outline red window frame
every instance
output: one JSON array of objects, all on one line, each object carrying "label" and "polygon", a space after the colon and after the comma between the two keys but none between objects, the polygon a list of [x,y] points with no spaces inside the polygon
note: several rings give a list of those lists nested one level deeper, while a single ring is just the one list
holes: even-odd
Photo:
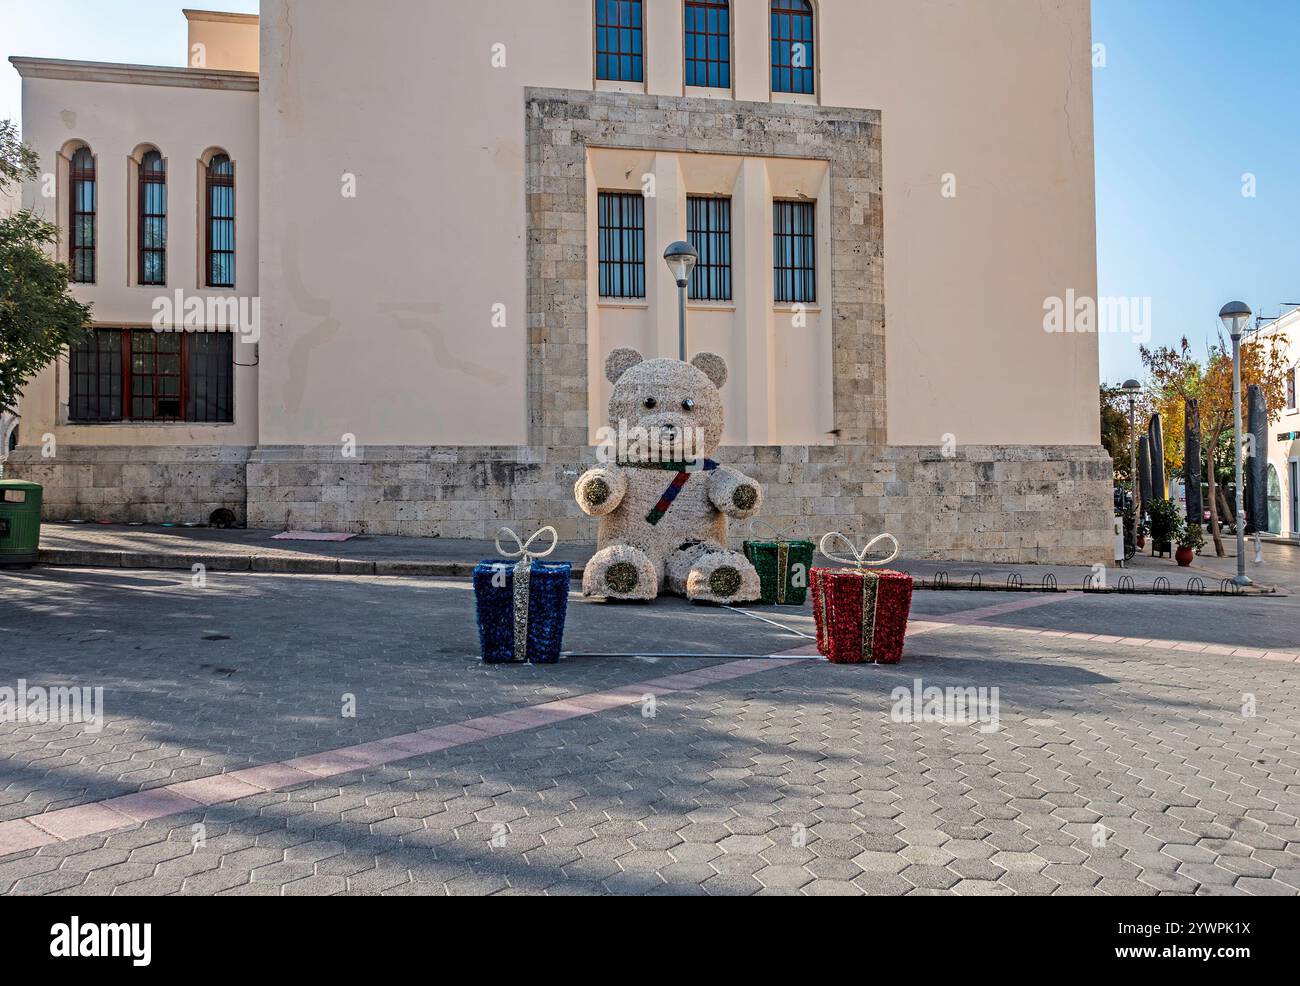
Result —
[{"label": "red window frame", "polygon": [[[188,397],[187,347],[184,332],[155,332],[150,329],[127,329],[123,340],[124,352],[128,354],[124,361],[124,408],[132,421],[167,422],[184,420]],[[162,410],[164,401],[176,401],[175,413],[167,413]],[[162,360],[174,357],[174,370],[162,369]],[[175,381],[171,393],[164,393],[167,381]],[[137,412],[137,401],[142,409]]]},{"label": "red window frame", "polygon": [[[233,338],[229,333],[155,332],[152,328],[104,327],[95,327],[92,338],[73,348],[69,358],[69,414],[72,421],[93,423],[148,422],[178,422],[204,424],[233,423],[234,379]],[[102,361],[105,356],[118,363],[111,371]],[[222,344],[212,351],[219,338]]]},{"label": "red window frame", "polygon": [[[809,0],[772,0],[770,5],[771,91],[777,93],[816,95],[815,65],[816,51],[816,22],[815,11]],[[805,44],[808,56],[806,66],[798,67],[792,65],[794,44]]]},{"label": "red window frame", "polygon": [[[166,282],[166,247],[167,203],[166,162],[155,148],[143,155],[139,167],[138,200],[138,218],[137,283],[144,286],[164,286]],[[148,238],[146,233],[151,221],[158,223],[161,233],[161,246],[147,247]],[[154,186],[161,186],[161,211],[149,211],[150,194]],[[148,271],[148,259],[151,255],[158,258],[158,279],[150,279]],[[156,169],[150,166],[155,159],[158,165]]]},{"label": "red window frame", "polygon": [[[206,287],[234,288],[236,277],[236,217],[235,166],[233,161],[227,154],[216,154],[209,162],[206,169],[205,206],[206,251],[205,256],[205,283]],[[214,216],[213,204],[216,189],[230,187],[230,216]],[[229,256],[229,281],[216,281],[213,276],[213,258],[218,255]],[[229,248],[215,248],[213,235],[216,222],[229,222]],[[228,167],[228,172],[220,173],[213,169],[221,162]]]},{"label": "red window frame", "polygon": [[[74,283],[96,284],[97,244],[97,170],[93,153],[88,146],[82,146],[72,153],[69,170],[69,280]],[[84,244],[81,234],[82,222],[84,218],[89,218],[89,246]],[[84,192],[87,184],[89,188],[90,209],[80,209],[82,198],[78,192]],[[89,166],[78,166],[78,160],[89,161]]]},{"label": "red window frame", "polygon": [[[720,89],[731,89],[731,22],[730,0],[684,0],[684,73],[686,86]],[[710,55],[709,46],[712,41],[716,52]]]},{"label": "red window frame", "polygon": [[643,83],[645,76],[644,23],[643,0],[596,0],[594,13],[596,70],[595,75],[598,80],[621,82]]}]

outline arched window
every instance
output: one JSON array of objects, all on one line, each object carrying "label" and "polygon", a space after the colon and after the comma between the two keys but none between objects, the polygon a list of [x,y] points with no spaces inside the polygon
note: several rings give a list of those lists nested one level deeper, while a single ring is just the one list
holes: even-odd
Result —
[{"label": "arched window", "polygon": [[771,92],[803,94],[811,95],[815,92],[814,69],[814,10],[809,0],[772,0],[770,37],[771,51]]},{"label": "arched window", "polygon": [[644,77],[644,64],[642,0],[595,0],[595,35],[596,79],[640,83]]},{"label": "arched window", "polygon": [[684,0],[684,55],[685,85],[692,86],[725,89],[731,88],[730,69],[730,13],[728,0]]},{"label": "arched window", "polygon": [[97,199],[95,159],[89,148],[83,145],[75,151],[70,162],[69,256],[70,280],[79,283],[94,283],[96,279],[96,233]]},{"label": "arched window", "polygon": [[208,287],[222,287],[233,288],[235,284],[235,205],[234,166],[227,154],[220,153],[213,156],[207,165],[206,186],[206,282]]},{"label": "arched window", "polygon": [[164,285],[166,280],[167,195],[165,162],[159,150],[150,150],[144,154],[139,165],[138,216],[138,284],[143,285]]}]

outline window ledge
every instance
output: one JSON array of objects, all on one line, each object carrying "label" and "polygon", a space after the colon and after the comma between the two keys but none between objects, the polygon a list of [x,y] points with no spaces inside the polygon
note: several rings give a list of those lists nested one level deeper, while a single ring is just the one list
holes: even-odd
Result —
[{"label": "window ledge", "polygon": [[138,429],[143,428],[166,427],[220,428],[233,428],[237,422],[160,421],[84,421],[68,419],[62,423],[61,427],[110,427]]},{"label": "window ledge", "polygon": [[713,302],[707,301],[688,301],[687,309],[695,311],[712,311],[733,312],[737,309],[735,302],[721,301]]},{"label": "window ledge", "polygon": [[629,93],[638,93],[643,94],[647,92],[645,81],[639,82],[598,79],[594,81],[594,90],[600,92]]},{"label": "window ledge", "polygon": [[609,299],[601,298],[597,303],[599,308],[626,309],[630,309],[645,310],[649,308],[648,302],[631,299]]},{"label": "window ledge", "polygon": [[692,97],[729,100],[734,98],[734,93],[732,89],[684,85],[684,95]]},{"label": "window ledge", "polygon": [[820,303],[811,302],[809,303],[777,303],[773,305],[773,311],[780,313],[794,313],[799,312],[820,314],[822,310]]}]

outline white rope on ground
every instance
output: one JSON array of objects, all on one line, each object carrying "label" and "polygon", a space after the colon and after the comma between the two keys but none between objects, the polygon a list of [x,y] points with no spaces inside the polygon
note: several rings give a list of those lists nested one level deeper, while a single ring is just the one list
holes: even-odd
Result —
[{"label": "white rope on ground", "polygon": [[724,608],[740,613],[782,629],[788,632],[812,641],[816,639],[815,635],[808,634],[772,620],[766,618],[750,611],[734,606],[724,606]]}]

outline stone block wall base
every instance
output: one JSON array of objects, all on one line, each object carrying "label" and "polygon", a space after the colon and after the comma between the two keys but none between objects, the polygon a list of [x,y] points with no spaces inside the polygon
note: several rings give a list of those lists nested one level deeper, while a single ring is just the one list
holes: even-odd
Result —
[{"label": "stone block wall base", "polygon": [[[18,449],[7,462],[5,475],[44,484],[46,519],[206,523],[214,510],[225,506],[250,527],[429,537],[492,538],[503,523],[525,534],[550,523],[565,541],[595,541],[596,521],[580,513],[571,493],[577,476],[595,462],[592,448],[365,446],[348,458],[338,446],[180,447],[61,447],[54,459],[42,459],[39,449]],[[1093,564],[1112,560],[1111,462],[1100,446],[965,446],[946,456],[930,447],[843,445],[721,448],[714,457],[744,470],[765,485],[764,521],[779,525],[793,523],[799,536],[816,538],[831,529],[861,537],[887,530],[899,539],[906,558],[1016,563]],[[745,525],[732,523],[731,536],[737,547],[746,535]]]},{"label": "stone block wall base", "polygon": [[246,523],[246,465],[251,446],[75,446],[59,445],[55,456],[45,457],[39,447],[21,447],[13,451],[4,465],[4,477],[33,481],[44,485],[43,516],[49,521],[106,520],[118,523],[180,523],[207,524],[213,512],[222,507],[234,512],[237,525]]},{"label": "stone block wall base", "polygon": [[[713,457],[742,469],[765,485],[764,521],[795,524],[799,535],[816,538],[830,529],[861,535],[887,530],[897,536],[907,558],[1019,563],[1094,564],[1113,557],[1111,461],[1101,446],[966,446],[947,457],[930,447],[842,445],[736,447],[720,449]],[[253,449],[247,467],[249,526],[399,535],[491,539],[503,523],[525,535],[545,524],[554,525],[563,540],[595,541],[596,521],[580,513],[571,493],[576,478],[596,460],[588,447],[367,447],[347,459],[338,446],[264,447]],[[747,533],[743,524],[730,525],[736,546]]]}]

